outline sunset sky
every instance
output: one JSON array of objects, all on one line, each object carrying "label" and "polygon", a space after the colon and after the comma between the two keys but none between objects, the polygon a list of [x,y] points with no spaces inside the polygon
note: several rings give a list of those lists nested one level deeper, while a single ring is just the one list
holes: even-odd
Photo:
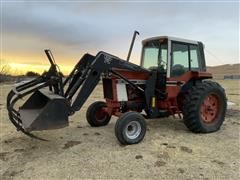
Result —
[{"label": "sunset sky", "polygon": [[163,35],[173,36],[202,41],[205,44],[207,64],[212,65],[228,64],[239,63],[239,2],[191,2],[179,2],[175,1],[169,2],[146,2],[141,1],[135,2],[105,2],[94,1],[90,2],[70,1],[13,1],[1,1],[1,66],[8,64],[11,68],[11,72],[17,74],[25,73],[27,70],[31,70],[41,72],[49,66],[46,58],[43,49],[47,48],[51,49],[61,70],[66,74],[70,71],[84,53],[88,52],[94,54],[101,50],[111,53],[122,58],[126,58],[132,36],[133,30],[138,30],[141,35],[137,37],[131,61],[139,65],[141,46],[141,41],[148,37]]}]

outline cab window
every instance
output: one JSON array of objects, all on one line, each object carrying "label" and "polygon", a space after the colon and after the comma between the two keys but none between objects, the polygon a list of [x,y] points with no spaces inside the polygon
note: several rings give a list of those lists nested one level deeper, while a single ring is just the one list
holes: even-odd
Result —
[{"label": "cab window", "polygon": [[189,60],[188,45],[179,43],[172,43],[172,57],[171,72],[171,76],[173,77],[180,76],[185,73],[185,72],[189,70]]},{"label": "cab window", "polygon": [[195,71],[196,71],[200,70],[199,61],[199,50],[197,45],[181,43],[179,42],[172,42],[172,47],[171,66],[171,77],[175,77],[183,75],[185,73],[190,70]]},{"label": "cab window", "polygon": [[195,71],[194,70],[198,71],[199,69],[199,54],[198,47],[195,45],[190,45],[190,55],[191,69],[191,70]]},{"label": "cab window", "polygon": [[167,43],[165,42],[155,41],[151,41],[153,42],[149,42],[144,45],[143,49],[142,66],[145,68],[149,69],[160,68],[166,70],[167,60]]},{"label": "cab window", "polygon": [[159,51],[157,47],[146,47],[144,48],[143,61],[144,59],[143,63],[143,67],[149,69],[147,68],[153,67],[157,67],[158,65],[158,55]]}]

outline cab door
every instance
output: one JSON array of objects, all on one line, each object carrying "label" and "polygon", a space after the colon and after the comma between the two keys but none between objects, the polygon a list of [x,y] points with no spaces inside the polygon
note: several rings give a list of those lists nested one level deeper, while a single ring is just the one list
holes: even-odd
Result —
[{"label": "cab door", "polygon": [[170,77],[179,77],[185,74],[186,72],[191,71],[200,71],[199,60],[200,59],[198,45],[185,43],[182,42],[172,41],[171,46],[171,54],[170,65],[171,63],[170,70]]}]

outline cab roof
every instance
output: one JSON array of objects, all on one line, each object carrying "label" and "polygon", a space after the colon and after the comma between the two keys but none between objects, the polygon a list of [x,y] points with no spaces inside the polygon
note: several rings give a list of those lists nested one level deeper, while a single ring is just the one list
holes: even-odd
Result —
[{"label": "cab roof", "polygon": [[173,41],[184,42],[184,43],[197,44],[200,42],[198,41],[191,40],[180,38],[168,36],[155,36],[157,37],[153,37],[145,39],[142,41],[142,44],[146,44],[144,43],[155,40],[166,39]]}]

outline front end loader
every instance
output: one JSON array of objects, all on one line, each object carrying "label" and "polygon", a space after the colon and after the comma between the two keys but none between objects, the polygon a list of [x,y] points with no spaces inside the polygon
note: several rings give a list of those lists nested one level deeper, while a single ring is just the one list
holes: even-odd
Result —
[{"label": "front end loader", "polygon": [[[206,70],[205,60],[203,46],[202,42],[163,36],[150,38],[143,41],[142,57],[140,66],[128,62],[137,32],[135,32],[133,38],[128,56],[127,61],[102,51],[95,56],[86,54],[81,58],[67,78],[63,81],[50,50],[44,50],[51,65],[49,71],[43,75],[27,83],[17,86],[10,91],[7,98],[7,107],[10,121],[15,125],[17,129],[30,136],[36,138],[41,139],[30,132],[35,131],[47,130],[61,128],[68,126],[68,117],[79,111],[101,79],[103,86],[103,91],[105,102],[101,101],[94,102],[88,109],[86,114],[86,118],[89,124],[93,127],[103,126],[108,124],[112,116],[119,117],[115,126],[115,135],[121,144],[134,144],[139,142],[144,138],[146,131],[146,124],[145,119],[166,117],[169,116],[177,116],[184,119],[184,123],[192,132],[199,133],[207,133],[217,131],[223,123],[226,109],[226,96],[223,88],[215,82],[205,80],[213,77]],[[28,98],[23,104],[19,104],[19,99]]]}]

